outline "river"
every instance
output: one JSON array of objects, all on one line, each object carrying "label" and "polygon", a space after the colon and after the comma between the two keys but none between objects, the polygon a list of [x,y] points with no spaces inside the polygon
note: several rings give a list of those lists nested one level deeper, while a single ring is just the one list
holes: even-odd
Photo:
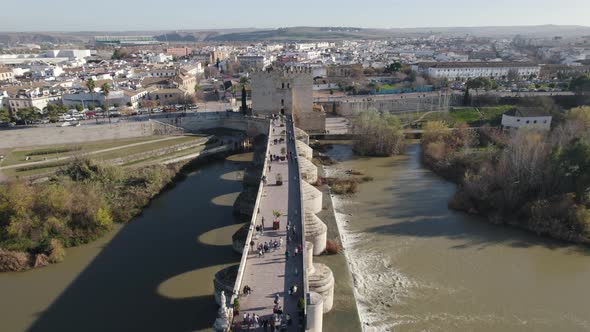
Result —
[{"label": "river", "polygon": [[232,214],[232,205],[242,188],[242,171],[252,154],[243,154],[201,166],[172,188],[158,196],[143,213],[127,225],[119,226],[104,238],[90,244],[68,249],[66,259],[63,263],[25,272],[0,274],[0,331],[210,331],[218,308],[214,301],[212,280],[215,272],[229,265],[239,263],[240,256],[231,250],[231,236],[242,224],[235,224]]},{"label": "river", "polygon": [[328,154],[341,162],[325,169],[331,174],[348,169],[362,170],[366,175],[374,177],[374,181],[361,184],[359,193],[349,197],[336,196],[334,203],[346,253],[352,269],[356,297],[364,331],[590,331],[590,251],[584,247],[569,245],[534,235],[518,229],[492,225],[477,217],[447,209],[447,203],[455,191],[455,185],[435,175],[420,164],[420,144],[410,144],[406,155],[389,158],[354,158],[349,145],[336,144]]}]

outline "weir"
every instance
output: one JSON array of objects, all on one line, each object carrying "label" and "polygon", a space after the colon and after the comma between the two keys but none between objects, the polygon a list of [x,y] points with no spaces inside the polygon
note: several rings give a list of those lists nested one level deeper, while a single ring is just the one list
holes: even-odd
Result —
[{"label": "weir", "polygon": [[[267,120],[268,134],[264,165],[251,220],[247,228],[248,233],[243,246],[241,264],[219,271],[214,281],[216,299],[220,307],[217,318],[213,327],[215,331],[244,330],[262,327],[263,321],[268,320],[268,330],[273,323],[277,331],[322,331],[322,318],[332,307],[334,287],[334,277],[329,268],[322,264],[314,264],[312,256],[320,254],[325,250],[327,226],[315,215],[321,207],[322,193],[311,185],[317,180],[317,168],[311,163],[312,151],[307,144],[309,139],[305,132],[295,127],[291,115],[286,115]],[[262,254],[257,247],[266,244],[271,247]],[[244,318],[259,316],[258,323]],[[246,286],[252,292],[244,292]],[[262,231],[257,231],[257,227],[262,227]]]}]

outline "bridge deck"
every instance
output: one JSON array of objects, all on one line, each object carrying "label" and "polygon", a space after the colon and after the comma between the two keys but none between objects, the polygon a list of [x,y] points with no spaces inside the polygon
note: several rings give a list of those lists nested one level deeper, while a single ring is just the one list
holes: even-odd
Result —
[{"label": "bridge deck", "polygon": [[[244,314],[256,314],[260,316],[260,320],[271,319],[273,312],[275,293],[280,295],[280,305],[283,311],[291,316],[292,323],[286,330],[291,331],[299,331],[299,318],[297,312],[297,303],[299,298],[303,296],[303,273],[297,267],[303,265],[301,254],[294,256],[295,249],[300,243],[300,237],[301,225],[296,226],[297,236],[293,237],[292,242],[287,244],[286,231],[288,218],[292,223],[299,219],[291,218],[299,212],[296,202],[299,202],[299,188],[290,188],[289,184],[298,175],[298,171],[291,161],[286,160],[269,162],[270,170],[267,174],[267,183],[264,187],[259,208],[260,212],[256,224],[261,226],[261,218],[264,217],[264,234],[253,237],[255,243],[254,251],[250,250],[242,282],[242,287],[248,285],[252,290],[251,295],[240,295],[240,314],[237,318],[238,326],[246,326],[242,322]],[[271,125],[270,141],[270,154],[281,156],[281,149],[289,147],[290,152],[294,144],[287,139],[283,143],[273,144],[274,139],[293,137],[288,126],[280,128],[279,121]],[[258,244],[270,241],[278,240],[282,238],[282,246],[275,251],[271,250],[260,258],[255,248]],[[279,211],[283,214],[279,219],[280,225],[278,230],[273,230],[273,210]],[[276,185],[276,174],[281,174],[283,178],[283,185]],[[297,284],[297,292],[294,296],[288,294],[289,288]],[[288,130],[287,136],[281,136],[282,130]],[[287,247],[290,254],[287,260],[285,253]],[[250,329],[262,331],[262,326]]]}]

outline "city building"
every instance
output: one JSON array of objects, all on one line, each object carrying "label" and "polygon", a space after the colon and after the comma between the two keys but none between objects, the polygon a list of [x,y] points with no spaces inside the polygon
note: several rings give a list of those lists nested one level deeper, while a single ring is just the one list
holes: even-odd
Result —
[{"label": "city building", "polygon": [[507,79],[512,71],[521,78],[526,80],[530,77],[539,77],[541,66],[529,63],[501,62],[422,62],[412,66],[412,70],[426,74],[434,78],[447,78],[451,80],[456,80],[463,81],[471,78],[486,77],[493,79]]},{"label": "city building", "polygon": [[0,67],[0,82],[4,82],[11,83],[14,79],[14,73],[12,69],[4,67]]},{"label": "city building", "polygon": [[271,64],[264,56],[260,55],[239,55],[237,59],[242,69],[243,70],[248,71],[246,70],[256,69],[260,70],[265,68]]},{"label": "city building", "polygon": [[153,45],[162,44],[152,36],[96,36],[95,41],[96,45],[111,46],[132,46]]},{"label": "city building", "polygon": [[167,48],[164,50],[165,54],[170,56],[177,57],[184,57],[188,56],[192,53],[192,49],[184,47],[182,48]]},{"label": "city building", "polygon": [[529,108],[515,108],[503,114],[501,124],[504,129],[523,128],[543,130],[550,130],[551,126],[552,116],[549,115],[537,109]]},{"label": "city building", "polygon": [[10,111],[14,114],[17,114],[20,109],[31,107],[41,111],[50,103],[61,103],[62,97],[61,93],[59,91],[42,88],[26,88],[18,90],[14,95],[9,95],[6,102]]}]

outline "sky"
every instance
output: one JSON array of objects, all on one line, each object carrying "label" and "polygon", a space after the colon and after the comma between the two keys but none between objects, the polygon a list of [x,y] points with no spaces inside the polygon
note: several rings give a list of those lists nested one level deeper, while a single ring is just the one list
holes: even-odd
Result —
[{"label": "sky", "polygon": [[70,0],[28,0],[24,1],[6,0],[0,6],[0,31],[113,31],[245,28],[271,28],[301,26],[341,26],[375,28],[530,25],[552,24],[565,25],[590,25],[590,0],[394,0],[299,0],[295,1],[279,0],[226,0],[222,1],[184,0],[110,0],[92,1]]}]

